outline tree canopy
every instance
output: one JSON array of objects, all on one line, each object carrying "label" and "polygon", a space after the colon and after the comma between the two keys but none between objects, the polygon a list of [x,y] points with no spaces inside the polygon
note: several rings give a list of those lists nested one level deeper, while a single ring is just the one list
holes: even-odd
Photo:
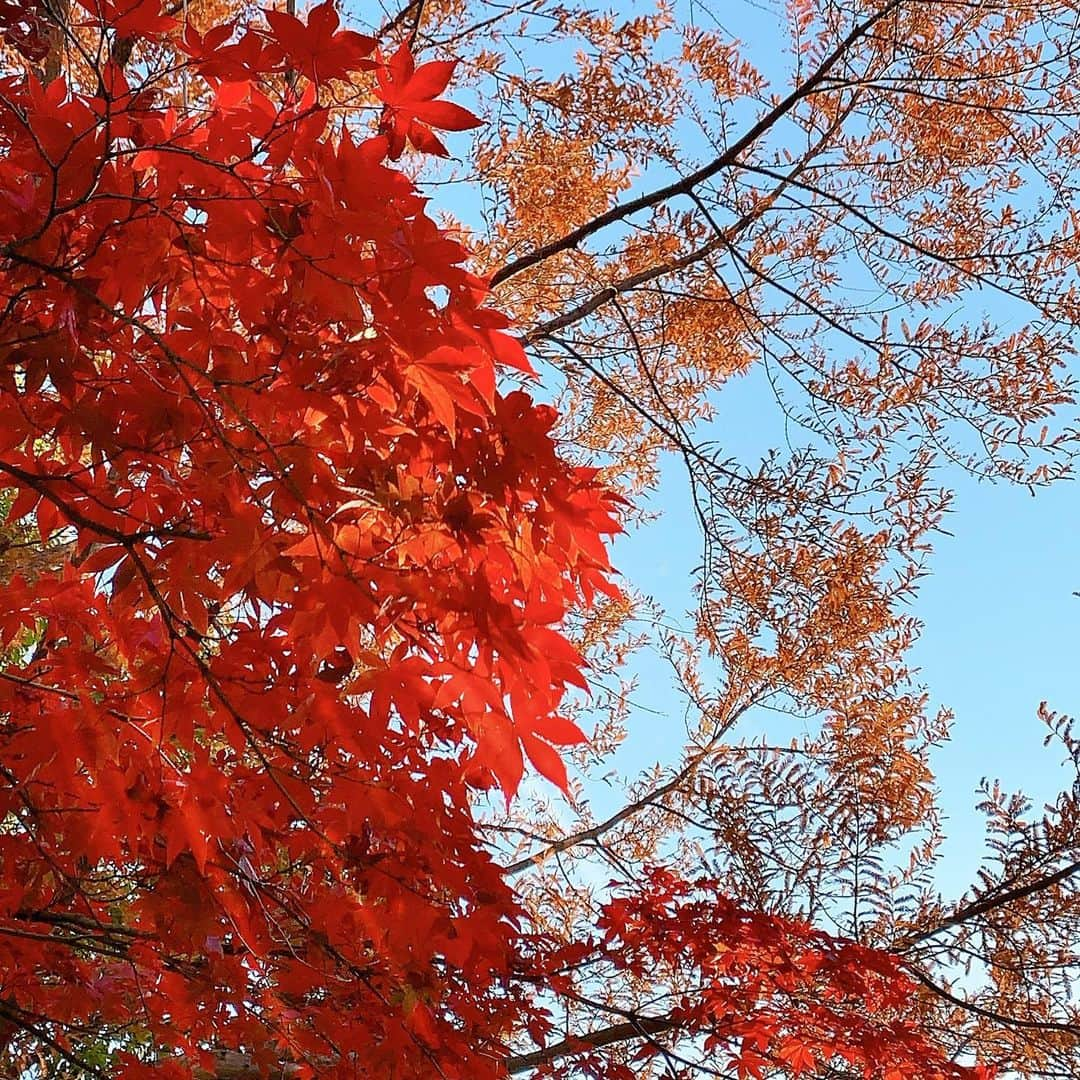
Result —
[{"label": "tree canopy", "polygon": [[[930,877],[941,835],[929,752],[946,734],[906,658],[919,626],[906,607],[949,499],[934,477],[941,463],[1035,486],[1069,475],[1075,337],[1074,4],[798,0],[789,6],[793,82],[779,90],[717,21],[664,5],[635,17],[552,3],[415,2],[376,21],[325,3],[254,10],[219,0],[0,0],[0,506],[0,1056],[19,1078],[489,1077],[816,1076],[920,1080],[1069,1075],[1075,1061],[1075,787],[1033,822],[1022,800],[987,790],[996,857],[971,895],[946,904]],[[639,632],[650,604],[611,567],[610,541],[633,522],[664,450],[683,461],[705,547],[693,628]],[[628,784],[624,805],[596,816],[584,784],[624,736],[630,706],[625,659],[654,632],[689,706],[683,759]],[[751,368],[765,369],[781,411],[805,436],[753,463],[696,436],[726,384]],[[806,733],[791,741],[739,737],[738,724],[768,708],[802,717]],[[436,221],[427,194],[464,187],[480,201]],[[1070,723],[1046,710],[1051,735],[1076,759]]]}]

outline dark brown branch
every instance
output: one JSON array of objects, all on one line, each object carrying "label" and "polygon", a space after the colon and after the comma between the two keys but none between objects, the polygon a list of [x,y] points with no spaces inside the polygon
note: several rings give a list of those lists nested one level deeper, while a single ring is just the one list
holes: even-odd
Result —
[{"label": "dark brown branch", "polygon": [[414,36],[420,19],[422,15],[423,0],[411,0],[382,26],[378,32],[378,36],[380,40],[393,33],[412,16],[413,20],[413,27],[410,36]]},{"label": "dark brown branch", "polygon": [[1075,1037],[1080,1036],[1080,1026],[1052,1020],[1038,1020],[1006,1015],[955,995],[945,987],[940,986],[916,968],[913,973],[919,982],[935,995],[955,1006],[1007,1027],[1036,1030],[1061,1032]]},{"label": "dark brown branch", "polygon": [[525,343],[534,343],[584,319],[622,294],[665,276],[678,272],[706,259],[717,251],[725,249],[785,193],[789,185],[796,183],[853,110],[857,98],[853,97],[851,101],[792,170],[785,176],[774,174],[780,181],[775,188],[735,222],[723,229],[715,229],[718,235],[698,248],[681,256],[644,269],[626,277],[599,291],[570,310],[536,327],[524,336]]},{"label": "dark brown branch", "polygon": [[214,538],[205,531],[165,525],[143,529],[128,533],[91,519],[56,494],[50,485],[56,481],[66,481],[79,493],[77,486],[66,476],[52,476],[33,473],[9,462],[0,461],[0,471],[31,488],[43,498],[55,505],[71,524],[79,528],[94,532],[126,547],[152,539],[167,538],[207,542]]},{"label": "dark brown branch", "polygon": [[657,279],[686,268],[704,259],[725,246],[725,242],[717,238],[678,258],[664,262],[642,270],[600,290],[570,310],[536,327],[523,336],[523,342],[530,344],[542,340],[584,319],[619,296]]},{"label": "dark brown branch", "polygon": [[600,1048],[614,1044],[645,1038],[669,1031],[678,1025],[669,1017],[642,1017],[596,1030],[579,1036],[575,1036],[533,1052],[508,1058],[506,1063],[507,1073],[514,1075],[581,1052]]},{"label": "dark brown branch", "polygon": [[739,157],[803,100],[818,90],[830,71],[841,61],[854,43],[867,34],[874,25],[897,9],[903,0],[890,0],[881,9],[858,24],[810,76],[755,123],[747,132],[712,161],[684,178],[615,207],[562,236],[503,266],[492,275],[489,282],[493,288],[512,277],[558,253],[573,249],[586,239],[610,225],[674,197],[690,194],[696,187],[723,170],[736,164]]},{"label": "dark brown branch", "polygon": [[902,951],[931,938],[944,931],[966,923],[977,917],[1058,884],[1080,872],[1080,861],[1075,861],[1053,873],[969,904],[929,929],[902,939],[895,948]]},{"label": "dark brown branch", "polygon": [[[526,1054],[510,1056],[505,1061],[506,1070],[512,1076],[570,1056],[623,1042],[645,1039],[671,1030],[677,1026],[676,1021],[667,1016],[650,1017],[646,1016],[595,1030],[578,1036],[569,1037],[559,1042]],[[250,1054],[234,1051],[215,1051],[213,1071],[197,1069],[194,1074],[202,1080],[254,1080],[261,1075]],[[299,1064],[282,1063],[274,1072],[275,1080],[286,1080],[299,1072]]]}]

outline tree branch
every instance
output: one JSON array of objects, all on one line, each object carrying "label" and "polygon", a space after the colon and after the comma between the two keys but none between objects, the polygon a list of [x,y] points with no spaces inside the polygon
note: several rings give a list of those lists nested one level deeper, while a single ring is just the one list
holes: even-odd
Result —
[{"label": "tree branch", "polygon": [[983,914],[1029,896],[1060,883],[1080,872],[1080,861],[1075,861],[1059,870],[1030,882],[991,896],[985,897],[962,908],[930,929],[904,938],[895,947],[899,952],[931,938],[944,931],[963,924]]},{"label": "tree branch", "polygon": [[1075,1024],[1049,1020],[1034,1020],[1021,1017],[1009,1016],[954,995],[950,990],[937,984],[922,972],[916,969],[911,970],[918,981],[934,994],[953,1005],[1004,1026],[1032,1030],[1053,1031],[1080,1037],[1080,1028]]},{"label": "tree branch", "polygon": [[[798,184],[798,178],[803,175],[853,110],[858,96],[853,96],[852,100],[838,115],[834,121],[787,175],[772,173],[768,174],[780,181],[773,190],[736,221],[722,229],[714,229],[718,233],[712,240],[681,256],[643,269],[606,287],[568,311],[536,327],[523,336],[523,343],[532,344],[584,319],[622,294],[633,290],[652,281],[687,268],[728,247],[794,184]],[[733,294],[728,290],[733,302]]]},{"label": "tree branch", "polygon": [[596,1030],[579,1036],[574,1036],[555,1044],[533,1052],[508,1058],[505,1065],[509,1074],[515,1075],[551,1062],[591,1049],[598,1049],[612,1044],[646,1038],[668,1031],[677,1026],[676,1021],[669,1017],[642,1017]]},{"label": "tree branch", "polygon": [[816,71],[764,115],[740,138],[712,161],[684,178],[615,207],[558,238],[504,265],[490,277],[491,288],[556,254],[575,248],[584,240],[608,226],[679,195],[687,195],[696,187],[724,169],[737,163],[738,158],[800,102],[814,93],[855,42],[867,34],[872,27],[899,7],[903,0],[890,0],[881,9],[858,24],[823,62]]},{"label": "tree branch", "polygon": [[713,739],[689,759],[682,769],[668,781],[623,807],[602,822],[553,842],[533,853],[503,867],[501,872],[508,877],[513,876],[538,864],[550,857],[577,845],[595,840],[615,827],[678,788],[693,776],[696,771],[715,749],[717,740],[736,723],[739,719],[756,701],[752,699],[733,710],[727,720],[721,725]]},{"label": "tree branch", "polygon": [[[669,1016],[645,1016],[568,1038],[532,1052],[508,1057],[504,1062],[509,1075],[516,1075],[575,1054],[620,1043],[643,1039],[671,1030],[677,1026],[677,1022]],[[254,1080],[261,1075],[252,1055],[236,1051],[214,1051],[214,1063],[212,1070],[196,1069],[194,1074],[201,1080]],[[299,1074],[300,1065],[295,1063],[282,1063],[274,1072],[275,1080],[286,1080]]]}]

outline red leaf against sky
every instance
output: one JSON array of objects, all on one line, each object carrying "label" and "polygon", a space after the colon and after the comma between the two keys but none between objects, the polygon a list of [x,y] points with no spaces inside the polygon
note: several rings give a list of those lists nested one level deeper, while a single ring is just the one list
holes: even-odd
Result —
[{"label": "red leaf against sky", "polygon": [[441,156],[449,156],[446,148],[429,128],[434,127],[445,130],[460,131],[478,126],[480,122],[471,112],[451,102],[436,100],[447,86],[456,65],[456,61],[432,61],[416,67],[408,44],[403,42],[388,62],[376,68],[379,92],[384,104],[382,127],[388,134],[390,141],[389,156],[393,159],[401,155],[407,140],[418,150]]},{"label": "red leaf against sky", "polygon": [[375,66],[367,58],[374,49],[374,38],[347,30],[339,30],[339,19],[333,0],[325,1],[309,10],[306,24],[291,14],[270,8],[264,9],[264,14],[271,28],[272,35],[286,56],[289,67],[317,83],[336,78],[344,78],[348,73]]}]

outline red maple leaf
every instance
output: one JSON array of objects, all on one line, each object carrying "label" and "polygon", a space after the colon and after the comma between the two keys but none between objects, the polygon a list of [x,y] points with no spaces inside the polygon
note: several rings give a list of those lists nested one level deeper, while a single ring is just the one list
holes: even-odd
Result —
[{"label": "red maple leaf", "polygon": [[309,11],[307,24],[294,16],[268,8],[264,13],[276,41],[286,56],[289,69],[305,76],[313,82],[318,83],[337,78],[343,78],[349,73],[374,66],[367,59],[374,47],[374,38],[351,31],[338,29],[339,19],[332,0],[326,0]]},{"label": "red maple leaf", "polygon": [[117,38],[140,37],[156,39],[176,28],[177,22],[175,17],[162,11],[160,0],[79,0],[80,5],[116,34]]},{"label": "red maple leaf", "polygon": [[435,99],[447,86],[456,66],[456,61],[434,61],[416,67],[408,45],[404,42],[387,63],[376,68],[380,96],[385,104],[380,128],[389,136],[389,156],[394,160],[401,155],[407,141],[420,151],[443,157],[449,156],[447,149],[430,128],[457,131],[478,127],[482,122],[468,110],[454,103]]}]

